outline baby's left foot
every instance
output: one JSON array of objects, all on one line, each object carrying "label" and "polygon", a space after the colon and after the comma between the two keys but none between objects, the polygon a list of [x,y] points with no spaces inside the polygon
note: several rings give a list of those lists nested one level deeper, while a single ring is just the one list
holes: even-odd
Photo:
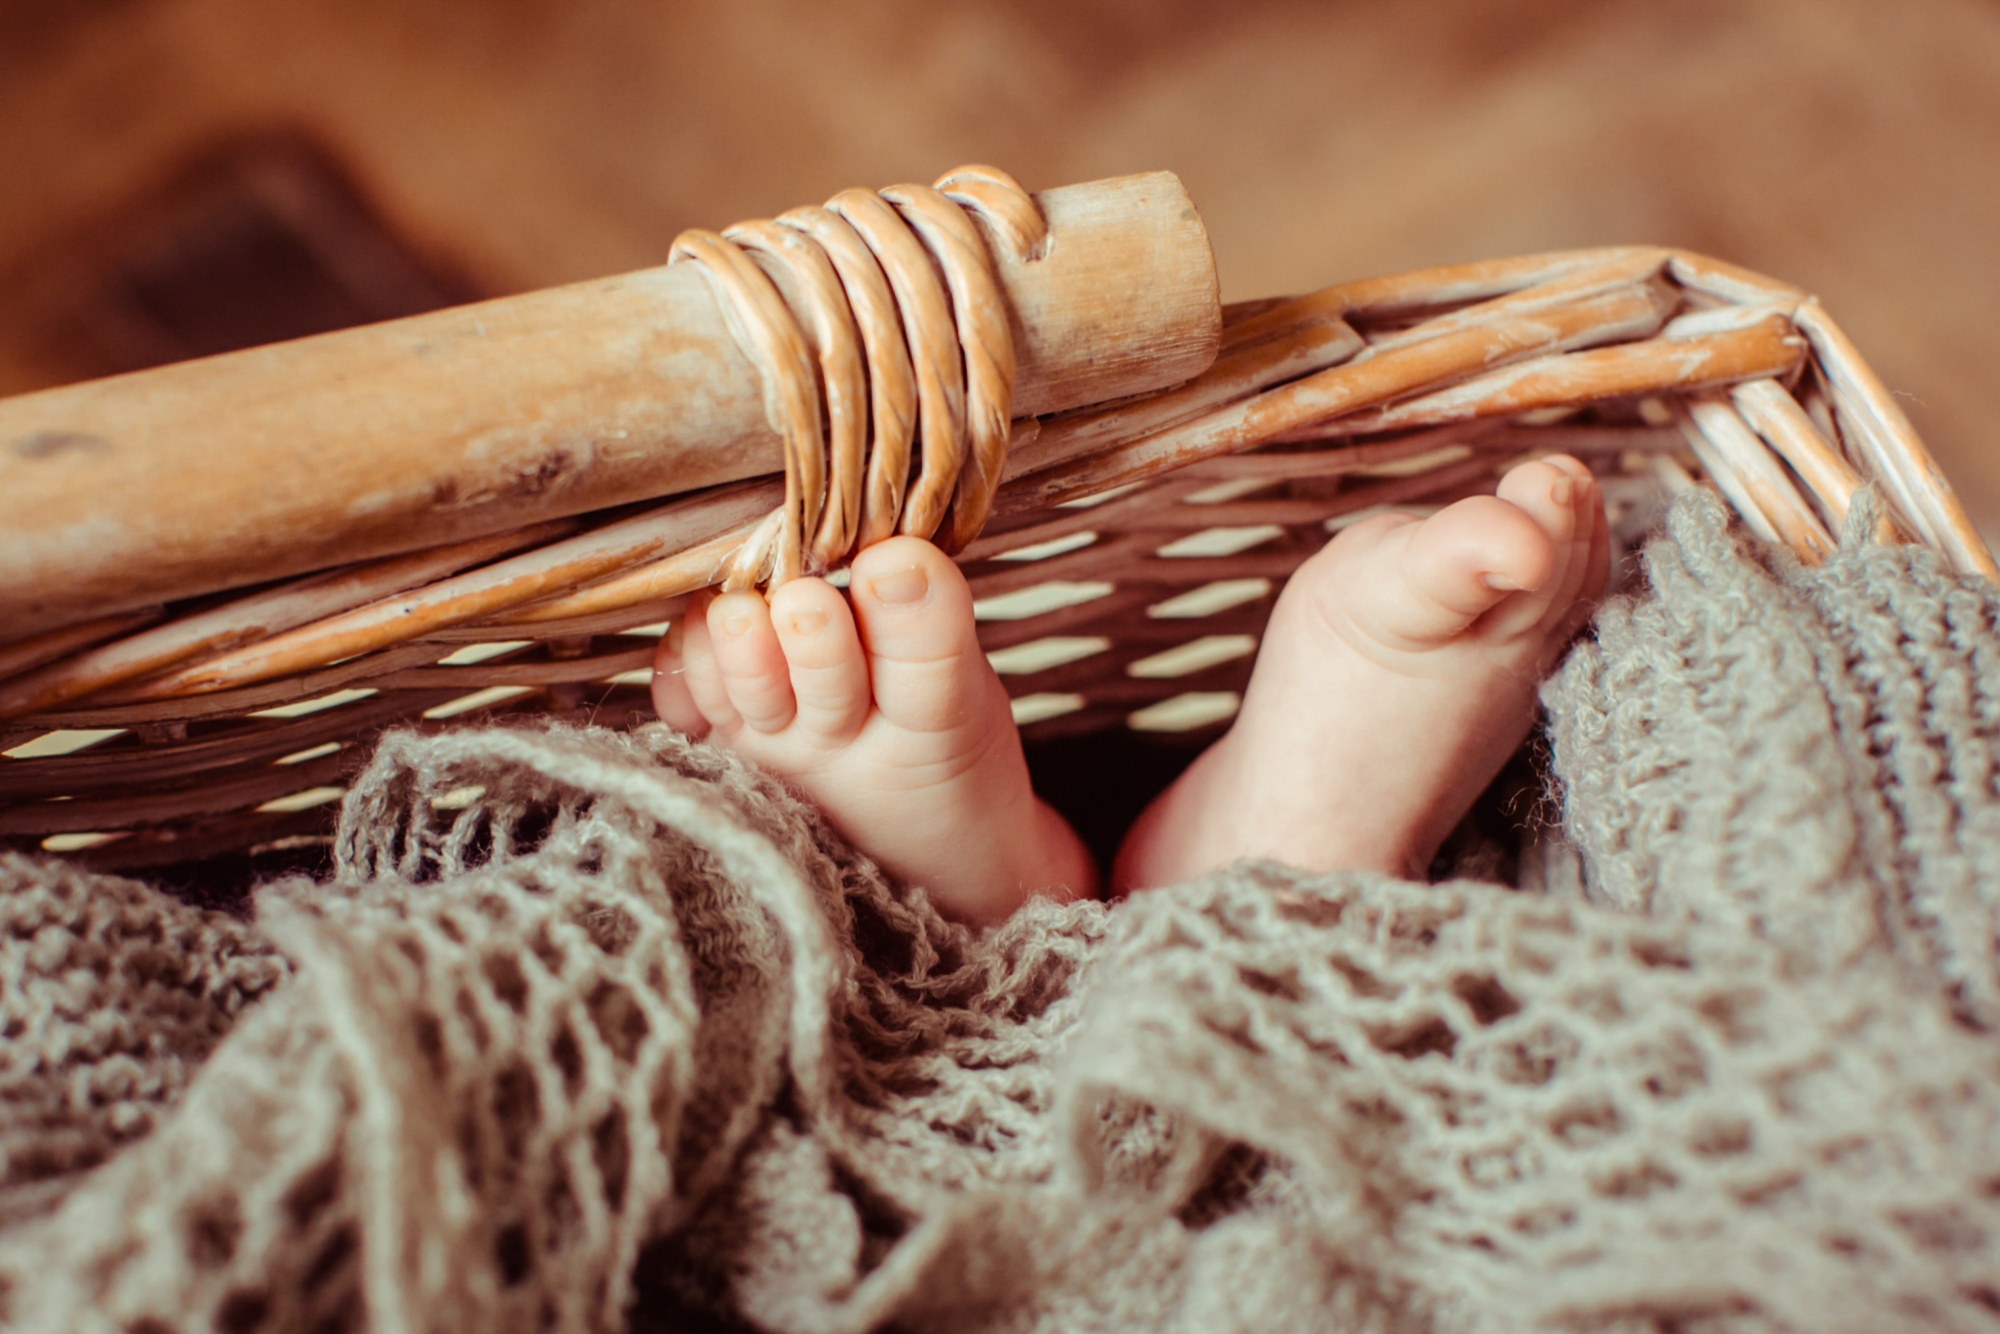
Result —
[{"label": "baby's left foot", "polygon": [[973,924],[999,921],[1037,891],[1062,898],[1093,895],[1096,876],[1090,855],[1059,815],[1035,798],[1005,691],[977,644],[969,586],[954,563],[928,542],[899,536],[862,552],[852,564],[851,602],[824,580],[806,577],[783,584],[768,601],[753,593],[729,593],[693,604],[657,657],[652,695],[662,718],[692,736],[707,736],[790,782],[816,803],[846,837],[896,877],[930,891],[941,912]]}]

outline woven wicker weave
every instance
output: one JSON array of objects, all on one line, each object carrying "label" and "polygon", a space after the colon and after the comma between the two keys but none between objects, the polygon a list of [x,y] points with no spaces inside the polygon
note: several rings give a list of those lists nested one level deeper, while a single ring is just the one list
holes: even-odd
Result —
[{"label": "woven wicker weave", "polygon": [[[2000,574],[1895,403],[1818,305],[1796,289],[1707,259],[1664,249],[1622,248],[1525,257],[1345,284],[1306,296],[1227,307],[1219,360],[1194,381],[1154,395],[1043,419],[1004,426],[1012,353],[999,380],[999,429],[961,412],[973,482],[954,472],[920,528],[954,544],[977,597],[980,632],[1029,738],[1124,728],[1208,737],[1232,715],[1272,600],[1289,573],[1343,524],[1386,506],[1429,508],[1485,490],[1516,460],[1561,449],[1584,459],[1602,477],[1615,517],[1637,522],[1671,489],[1714,484],[1751,529],[1814,562],[1831,552],[1857,487],[1874,481],[1887,504],[1877,540],[1926,542],[1961,570]],[[622,723],[643,712],[655,641],[692,589],[834,563],[870,525],[878,538],[896,518],[850,508],[847,536],[812,546],[822,501],[839,488],[792,438],[787,479],[766,479],[531,528],[143,613],[95,617],[0,648],[0,844],[60,851],[102,867],[139,867],[265,844],[318,831],[373,734],[394,723],[433,727],[530,711]],[[941,182],[994,232],[1032,247],[1034,217],[978,172]],[[294,627],[272,640],[186,654],[219,624],[277,622]],[[834,383],[829,371],[801,403],[817,448]],[[797,226],[728,234],[751,248],[789,245]],[[826,356],[810,310],[779,332]],[[989,338],[959,323],[970,365]],[[719,265],[698,237],[678,250]]]}]

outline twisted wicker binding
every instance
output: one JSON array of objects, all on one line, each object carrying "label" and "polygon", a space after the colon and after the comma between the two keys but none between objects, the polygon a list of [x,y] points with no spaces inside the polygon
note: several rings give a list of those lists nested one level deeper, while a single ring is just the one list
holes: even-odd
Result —
[{"label": "twisted wicker binding", "polygon": [[[897,532],[937,539],[947,552],[962,549],[984,525],[1006,459],[1016,362],[1005,306],[985,244],[959,207],[979,215],[1026,260],[1046,239],[1047,227],[1027,193],[1010,177],[990,167],[967,167],[941,178],[936,187],[900,186],[877,193],[850,189],[819,209],[796,209],[776,221],[739,224],[721,235],[695,230],[676,239],[671,259],[701,262],[719,285],[732,329],[759,364],[786,445],[784,502],[735,549],[723,586],[743,589],[837,568],[854,551]],[[759,252],[796,277],[809,302],[805,321],[794,320],[781,294],[744,251]],[[919,471],[910,480],[912,421],[922,426]],[[949,300],[932,271],[933,260],[942,272]]]},{"label": "twisted wicker binding", "polygon": [[[1817,304],[1793,288],[1699,256],[1645,247],[1572,252],[1445,268],[1228,308],[1220,359],[1194,382],[1140,399],[1008,427],[1006,317],[995,326],[946,194],[1027,255],[1038,242],[1032,208],[1003,175],[978,169],[939,186],[863,195],[676,244],[721,277],[788,423],[787,475],[331,571],[230,600],[86,622],[0,649],[0,840],[118,868],[177,861],[311,833],[380,728],[537,711],[620,722],[644,711],[654,641],[693,590],[822,570],[894,530],[933,534],[956,551],[977,596],[981,635],[1029,737],[1121,727],[1202,736],[1232,715],[1273,597],[1293,569],[1343,524],[1386,506],[1432,507],[1483,490],[1522,457],[1564,449],[1599,472],[1617,515],[1640,515],[1663,489],[1714,484],[1753,530],[1815,563],[1830,552],[1858,487],[1873,481],[1887,503],[1878,541],[1924,541],[1960,569],[2000,579],[1990,555],[1892,398]],[[795,317],[743,250],[790,267],[819,298]],[[921,239],[953,290],[944,302],[927,259],[888,255]],[[889,284],[867,283],[856,245],[878,257]],[[238,646],[248,626],[284,630]],[[903,489],[916,432],[916,477]]]}]

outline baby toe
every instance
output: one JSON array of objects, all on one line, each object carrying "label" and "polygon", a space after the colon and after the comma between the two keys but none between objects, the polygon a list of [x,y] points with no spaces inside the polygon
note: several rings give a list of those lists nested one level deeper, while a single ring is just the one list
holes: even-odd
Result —
[{"label": "baby toe", "polygon": [[1565,558],[1566,574],[1563,590],[1551,604],[1547,618],[1552,636],[1566,643],[1589,619],[1605,592],[1609,574],[1610,554],[1609,526],[1602,493],[1593,478],[1588,486],[1579,488],[1578,503],[1580,510],[1578,531]]},{"label": "baby toe", "polygon": [[685,619],[676,620],[669,634],[661,638],[655,653],[650,691],[657,715],[672,728],[694,739],[701,739],[710,729],[710,721],[696,700],[687,676],[684,642]]},{"label": "baby toe", "polygon": [[764,598],[752,592],[724,593],[708,606],[706,618],[707,637],[728,703],[746,726],[759,733],[777,733],[789,725],[796,713],[788,665]]},{"label": "baby toe", "polygon": [[1498,498],[1481,496],[1459,501],[1411,529],[1403,579],[1415,602],[1428,608],[1439,623],[1434,632],[1442,636],[1454,634],[1510,596],[1541,588],[1551,576],[1552,544],[1533,516]]},{"label": "baby toe", "polygon": [[1527,514],[1540,526],[1551,542],[1559,546],[1571,541],[1579,529],[1579,501],[1581,493],[1589,487],[1590,475],[1583,465],[1565,456],[1553,456],[1522,464],[1510,470],[1502,479],[1497,490],[1497,496]]},{"label": "baby toe", "polygon": [[707,621],[708,609],[714,598],[713,593],[703,592],[692,598],[682,617],[673,627],[669,652],[678,650],[681,660],[682,680],[689,696],[709,727],[725,736],[741,730],[743,723],[730,699],[715,652]]},{"label": "baby toe", "polygon": [[1547,540],[1527,514],[1492,497],[1471,497],[1418,521],[1405,515],[1386,515],[1351,526],[1300,570],[1281,601],[1311,598],[1330,625],[1350,627],[1367,639],[1396,649],[1423,650],[1453,639],[1517,589],[1531,587],[1547,576]]},{"label": "baby toe", "polygon": [[1588,482],[1594,480],[1594,474],[1587,464],[1573,456],[1566,454],[1555,454],[1546,456],[1538,461],[1562,471],[1578,482]]},{"label": "baby toe", "polygon": [[786,582],[770,599],[771,618],[787,662],[799,727],[817,740],[836,743],[852,738],[865,721],[871,704],[869,673],[852,613],[842,595],[822,579],[810,578]]},{"label": "baby toe", "polygon": [[904,537],[883,542],[862,553],[855,561],[851,589],[876,707],[891,723],[914,731],[940,731],[969,721],[990,700],[997,683],[976,638],[970,590],[955,564],[927,541]]}]

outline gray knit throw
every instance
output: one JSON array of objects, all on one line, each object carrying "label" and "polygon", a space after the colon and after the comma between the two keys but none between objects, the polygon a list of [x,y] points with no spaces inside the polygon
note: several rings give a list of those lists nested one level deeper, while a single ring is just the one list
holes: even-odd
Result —
[{"label": "gray knit throw", "polygon": [[2000,600],[1914,550],[1850,549],[1816,572],[1735,544],[1712,502],[1682,506],[1648,556],[1650,593],[1609,607],[1546,693],[1576,892],[1316,874],[1256,863],[1114,906],[1034,904],[983,936],[941,921],[915,890],[889,884],[773,780],[664,731],[494,730],[388,737],[344,804],[332,880],[266,886],[248,923],[201,911],[134,883],[16,857],[0,865],[0,1270],[8,1319],[28,1331],[402,1331],[738,1327],[790,1330],[1960,1330],[2000,1328],[2000,994],[1994,905],[2000,898]]}]

